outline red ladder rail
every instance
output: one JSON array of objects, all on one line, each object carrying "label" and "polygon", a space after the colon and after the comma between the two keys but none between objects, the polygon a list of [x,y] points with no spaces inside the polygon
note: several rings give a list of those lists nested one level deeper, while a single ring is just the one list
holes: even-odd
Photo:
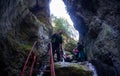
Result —
[{"label": "red ladder rail", "polygon": [[54,65],[53,57],[52,48],[52,43],[50,41],[50,50],[49,48],[50,60],[49,58],[50,62],[50,74],[51,76],[55,76],[55,72]]},{"label": "red ladder rail", "polygon": [[34,58],[31,66],[29,76],[32,76],[33,70],[34,65],[36,61],[37,55],[36,53],[38,52],[38,47],[37,50],[34,54]]},{"label": "red ladder rail", "polygon": [[[54,62],[53,59],[52,47],[52,43],[50,41],[50,46],[49,50],[50,60],[49,58],[50,64],[50,76],[55,76]],[[37,43],[37,41],[35,41],[30,51],[24,64],[24,66],[21,73],[21,76],[22,76],[26,75],[24,74],[27,67],[28,62],[33,51]],[[37,51],[34,52],[34,56],[31,67],[30,68],[29,76],[32,76],[33,68],[36,61],[36,56],[37,58],[36,53],[38,52],[38,48]]]},{"label": "red ladder rail", "polygon": [[[21,74],[21,76],[24,76],[24,73],[26,69],[28,61],[29,61],[30,57],[30,56],[32,53],[34,49],[36,44],[37,44],[37,41],[35,41],[28,55],[23,67]],[[32,69],[36,59],[36,55],[34,55],[34,60],[31,66],[31,69]],[[32,74],[31,70],[30,72],[31,75],[29,76],[33,75]]]}]

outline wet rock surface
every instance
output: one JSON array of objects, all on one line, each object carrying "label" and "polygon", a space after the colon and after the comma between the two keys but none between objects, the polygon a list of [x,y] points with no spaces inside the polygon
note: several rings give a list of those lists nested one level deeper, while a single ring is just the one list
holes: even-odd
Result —
[{"label": "wet rock surface", "polygon": [[[40,48],[39,52],[41,53],[41,51],[46,50],[47,45],[49,36],[51,33],[51,29],[49,7],[49,1],[51,0],[0,0],[0,69],[0,76],[19,76],[24,62],[27,55],[34,41],[38,40],[40,43],[39,48]],[[75,25],[74,25],[77,30],[78,30],[81,37],[80,39],[84,41],[85,47],[85,51],[89,60],[90,60],[94,59],[98,61],[93,61],[94,66],[95,65],[98,72],[99,76],[120,76],[120,67],[119,69],[120,63],[120,50],[119,52],[120,47],[119,42],[120,44],[120,1],[118,0],[63,0],[65,3],[67,7],[67,11],[68,11]],[[89,76],[88,74],[93,75],[90,73],[82,70],[82,74]],[[72,70],[73,67],[74,69],[74,66],[71,67],[67,70]],[[79,74],[77,72],[76,75],[74,71],[73,71],[76,76]],[[75,69],[78,71],[79,70],[81,71],[80,67],[79,69]],[[68,68],[61,68],[65,70]],[[58,69],[59,73],[62,71]],[[68,72],[65,74],[68,75]]]},{"label": "wet rock surface", "polygon": [[97,71],[98,76],[117,76],[116,69],[113,67],[100,62],[101,61],[92,60],[91,62],[95,67],[95,68]]},{"label": "wet rock surface", "polygon": [[[82,34],[82,38],[79,39],[82,39],[86,48],[85,49],[88,59],[89,60],[93,59],[98,60],[104,64],[114,68],[115,70],[116,68],[117,75],[120,76],[120,67],[119,69],[120,63],[120,51],[119,53],[120,45],[119,47],[120,39],[120,20],[120,1],[118,0],[84,0],[62,0],[65,2],[67,9],[74,23],[76,28],[80,27],[82,30],[83,26],[86,25],[88,29],[87,30],[87,34],[86,32],[84,37]],[[81,17],[84,21],[84,25],[81,23]],[[108,75],[99,75],[102,76],[110,76]],[[81,32],[85,32],[84,30]],[[82,33],[80,32],[79,32],[80,34]],[[79,28],[78,31],[80,30]],[[105,69],[104,71],[106,71]]]},{"label": "wet rock surface", "polygon": [[[0,68],[1,66],[0,72],[0,76],[20,76],[21,71],[27,55],[31,48],[34,42],[35,41],[39,41],[41,45],[39,45],[40,50],[38,55],[40,55],[41,51],[46,50],[47,45],[49,36],[51,31],[50,32],[51,26],[50,21],[46,19],[40,18],[38,19],[37,15],[31,11],[30,10],[28,6],[31,4],[26,5],[27,1],[29,2],[29,0],[0,0],[0,63],[1,61]],[[47,14],[48,13],[48,15],[44,15],[48,18],[49,18],[49,12],[44,12],[45,11],[40,10],[39,13],[43,12],[41,13]],[[43,8],[44,10],[48,10],[49,8],[45,7],[47,8]],[[49,4],[49,1],[45,0],[44,1],[47,1]],[[34,0],[33,4],[36,1]],[[46,23],[42,22],[45,21],[46,21]],[[40,13],[39,17],[41,15]],[[44,3],[43,1],[41,2]],[[26,76],[28,76],[27,74]]]},{"label": "wet rock surface", "polygon": [[91,70],[88,66],[86,62],[80,63],[76,63],[62,62],[56,62],[55,65],[55,70],[56,76],[93,76],[93,72]]}]

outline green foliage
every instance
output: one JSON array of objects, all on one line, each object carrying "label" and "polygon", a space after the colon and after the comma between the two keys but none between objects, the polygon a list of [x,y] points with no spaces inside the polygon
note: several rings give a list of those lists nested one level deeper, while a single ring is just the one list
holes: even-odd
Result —
[{"label": "green foliage", "polygon": [[72,53],[68,51],[65,51],[66,55],[71,55]]},{"label": "green foliage", "polygon": [[77,42],[74,40],[70,40],[69,42],[65,44],[65,50],[68,51],[72,52],[73,49],[77,46]]},{"label": "green foliage", "polygon": [[69,31],[69,27],[70,25],[66,19],[62,18],[58,18],[54,16],[52,16],[53,28],[53,32],[57,32],[60,28],[61,29],[64,31],[65,35],[71,36],[69,35],[73,34]]},{"label": "green foliage", "polygon": [[65,51],[72,51],[76,46],[77,42],[72,38],[71,39],[72,34],[70,26],[71,26],[66,19],[62,18],[58,18],[52,15],[51,16],[53,24],[53,31],[54,33],[58,32],[59,29],[62,29],[64,33],[62,36],[63,38],[63,48],[65,48]]}]

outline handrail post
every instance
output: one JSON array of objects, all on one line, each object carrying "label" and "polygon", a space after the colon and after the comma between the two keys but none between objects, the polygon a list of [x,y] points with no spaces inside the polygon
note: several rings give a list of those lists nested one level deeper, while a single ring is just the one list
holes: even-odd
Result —
[{"label": "handrail post", "polygon": [[50,47],[49,51],[50,55],[50,70],[51,76],[55,76],[55,72],[54,65],[53,57],[52,48],[52,43],[50,41]]}]

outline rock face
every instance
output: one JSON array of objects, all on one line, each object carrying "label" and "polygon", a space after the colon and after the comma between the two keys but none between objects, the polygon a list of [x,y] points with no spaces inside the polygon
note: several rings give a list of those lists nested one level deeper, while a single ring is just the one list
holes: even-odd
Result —
[{"label": "rock face", "polygon": [[110,66],[105,64],[100,61],[96,60],[98,61],[94,60],[92,60],[91,62],[95,67],[96,65],[97,75],[100,76],[117,76],[116,69]]},{"label": "rock face", "polygon": [[[20,73],[23,66],[23,64],[25,61],[26,56],[30,50],[32,45],[33,45],[34,41],[37,41],[37,39],[40,43],[40,47],[39,47],[42,51],[45,50],[46,44],[48,41],[49,36],[51,31],[51,26],[49,18],[50,17],[48,5],[49,1],[47,0],[39,0],[39,5],[40,9],[35,10],[38,12],[35,12],[33,6],[35,6],[37,0],[36,1],[34,0],[0,0],[0,69],[0,76],[20,76]],[[47,5],[43,5],[46,4],[47,2]],[[31,3],[29,2],[32,1]],[[44,12],[44,16],[43,14]]]},{"label": "rock face", "polygon": [[79,63],[70,63],[64,62],[66,63],[59,62],[57,63],[55,63],[55,72],[56,76],[93,76],[93,73],[92,72],[87,66],[78,64]]},{"label": "rock face", "polygon": [[[84,41],[85,45],[85,47],[88,59],[89,60],[93,59],[98,60],[102,63],[112,67],[116,70],[118,76],[120,76],[120,50],[119,52],[120,47],[119,43],[120,43],[120,8],[120,1],[118,0],[63,0],[67,7],[67,11],[68,11],[74,23],[76,28],[79,28],[76,30],[80,31],[81,30],[83,32],[79,32],[82,40]],[[99,75],[102,76],[110,76],[108,75]],[[87,29],[85,32],[85,28],[87,25]],[[83,33],[84,31],[85,35]],[[84,37],[84,40],[83,39]]]},{"label": "rock face", "polygon": [[27,5],[31,12],[36,16],[37,16],[38,19],[44,23],[48,25],[47,26],[51,27],[50,26],[51,22],[50,18],[50,14],[49,5],[50,0],[24,0],[26,5]]},{"label": "rock face", "polygon": [[[51,32],[50,16],[49,9],[49,0],[0,0],[0,76],[19,76],[25,60],[25,58],[31,47],[34,42],[34,41],[38,40],[40,43],[39,47],[41,50],[45,50],[48,39]],[[79,31],[81,41],[84,41],[86,51],[88,59],[89,60],[90,60],[94,59],[98,61],[94,61],[93,63],[98,71],[102,69],[105,71],[107,70],[112,73],[111,74],[105,73],[105,75],[99,74],[98,72],[99,76],[111,76],[109,75],[116,76],[120,76],[120,50],[119,52],[120,46],[119,44],[120,42],[120,1],[118,0],[63,0],[65,3],[67,7],[67,11],[68,11],[74,23],[75,28]],[[101,67],[98,66],[100,65]]]}]

